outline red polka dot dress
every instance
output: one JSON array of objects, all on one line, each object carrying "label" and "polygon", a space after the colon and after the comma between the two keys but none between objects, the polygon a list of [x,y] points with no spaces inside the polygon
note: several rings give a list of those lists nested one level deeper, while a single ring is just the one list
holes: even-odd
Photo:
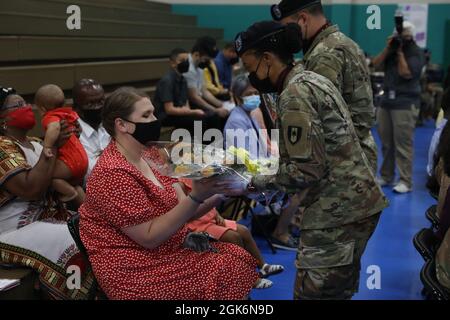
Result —
[{"label": "red polka dot dress", "polygon": [[170,239],[155,249],[151,250],[142,247],[124,234],[122,228],[140,224],[165,214],[179,204],[173,185],[177,180],[161,176],[155,171],[155,175],[164,187],[160,188],[147,179],[133,166],[126,159],[117,149],[113,140],[99,160],[88,182],[85,202],[80,209],[80,232],[82,240],[87,249],[94,272],[101,287],[110,299],[136,299],[199,300],[208,299],[223,300],[242,299],[247,296],[257,279],[256,262],[248,252],[236,245],[225,243],[212,243],[219,253],[206,252],[198,253],[181,247],[188,230],[186,226],[177,231]]}]

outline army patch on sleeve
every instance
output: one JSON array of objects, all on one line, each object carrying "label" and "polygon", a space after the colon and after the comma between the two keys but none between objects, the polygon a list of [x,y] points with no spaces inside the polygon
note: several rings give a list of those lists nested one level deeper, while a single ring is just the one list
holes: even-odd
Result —
[{"label": "army patch on sleeve", "polygon": [[311,114],[299,111],[289,111],[284,113],[281,121],[281,125],[283,129],[283,137],[288,154],[291,158],[308,159],[311,155],[312,150],[311,141]]},{"label": "army patch on sleeve", "polygon": [[288,132],[289,142],[294,145],[298,143],[300,141],[302,134],[302,129],[301,127],[293,126],[289,126],[288,128]]}]

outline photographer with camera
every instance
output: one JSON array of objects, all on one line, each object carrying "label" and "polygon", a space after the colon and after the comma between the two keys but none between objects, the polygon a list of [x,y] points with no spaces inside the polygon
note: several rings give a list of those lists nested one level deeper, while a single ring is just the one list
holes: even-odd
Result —
[{"label": "photographer with camera", "polygon": [[387,46],[373,61],[374,67],[383,69],[385,73],[384,87],[385,95],[377,114],[379,134],[382,142],[383,162],[381,169],[381,176],[378,180],[382,186],[392,185],[395,177],[395,167],[396,161],[401,180],[394,186],[394,191],[398,193],[407,193],[412,191],[413,136],[420,103],[421,88],[420,83],[421,72],[425,62],[423,52],[414,41],[414,25],[407,21],[403,21],[403,17],[397,13],[395,18],[396,26],[393,36],[388,38]]}]

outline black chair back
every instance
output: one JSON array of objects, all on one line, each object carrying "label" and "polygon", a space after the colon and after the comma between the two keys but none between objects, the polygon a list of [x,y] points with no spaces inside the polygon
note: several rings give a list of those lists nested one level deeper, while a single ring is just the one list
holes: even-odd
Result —
[{"label": "black chair back", "polygon": [[87,251],[81,240],[80,234],[79,231],[79,213],[72,215],[67,224],[69,231],[77,246],[80,252],[82,253],[83,257],[89,265],[90,265],[87,253]]},{"label": "black chair back", "polygon": [[437,205],[433,205],[429,208],[428,208],[425,214],[426,218],[431,222],[433,228],[437,229],[438,227],[439,229],[440,222],[439,218],[437,214]]},{"label": "black chair back", "polygon": [[435,235],[432,229],[425,228],[421,230],[414,236],[413,243],[416,249],[424,259],[426,261],[432,260],[435,256],[440,243],[439,239]]},{"label": "black chair back", "polygon": [[420,277],[425,289],[427,299],[432,300],[440,300],[442,301],[450,299],[450,292],[441,285],[438,280],[436,274],[436,267],[435,260],[434,259],[427,261],[421,271]]},{"label": "black chair back", "polygon": [[[79,229],[79,215],[78,213],[71,216],[67,223],[69,231],[76,244],[86,263],[88,267],[92,270],[91,264],[90,264],[88,256],[87,251],[81,240]],[[92,287],[88,294],[88,300],[95,300],[96,296],[100,296],[103,299],[107,299],[103,292],[99,288],[97,280],[94,278]]]}]

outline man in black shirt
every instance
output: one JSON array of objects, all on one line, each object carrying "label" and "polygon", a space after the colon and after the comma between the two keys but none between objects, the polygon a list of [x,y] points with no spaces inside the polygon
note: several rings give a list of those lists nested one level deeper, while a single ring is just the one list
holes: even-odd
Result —
[{"label": "man in black shirt", "polygon": [[219,127],[219,119],[215,116],[207,113],[200,109],[191,109],[188,99],[188,88],[186,80],[182,74],[188,71],[190,66],[188,58],[189,54],[186,50],[177,48],[172,51],[169,59],[169,63],[171,68],[169,72],[159,81],[155,95],[154,102],[156,109],[156,115],[162,122],[163,126],[170,126],[187,129],[193,135],[195,121],[202,121],[204,131],[210,128]]},{"label": "man in black shirt", "polygon": [[395,166],[397,165],[400,177],[400,181],[394,186],[394,191],[398,193],[407,193],[412,191],[413,145],[414,130],[418,114],[421,90],[420,82],[421,72],[424,65],[424,57],[423,52],[414,41],[414,25],[407,21],[403,21],[402,41],[398,41],[397,33],[388,39],[388,46],[372,61],[375,67],[382,66],[385,73],[384,87],[385,97],[378,111],[378,129],[382,143],[383,155],[384,160],[381,169],[381,176],[377,181],[383,186],[393,184],[395,175]]}]

